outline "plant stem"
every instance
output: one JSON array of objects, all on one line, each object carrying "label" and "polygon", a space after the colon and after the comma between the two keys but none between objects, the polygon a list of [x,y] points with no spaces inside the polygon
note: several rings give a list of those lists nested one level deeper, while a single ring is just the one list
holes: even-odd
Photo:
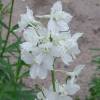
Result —
[{"label": "plant stem", "polygon": [[51,71],[52,83],[53,87],[53,91],[56,92],[56,87],[55,80],[56,82],[55,77],[55,72],[54,67],[52,71],[51,69]]},{"label": "plant stem", "polygon": [[9,23],[7,35],[5,40],[6,40],[4,44],[4,46],[1,53],[0,57],[3,57],[3,55],[5,51],[5,49],[7,45],[8,39],[10,34],[10,30],[11,26],[12,16],[14,4],[14,0],[12,0],[11,5],[10,14]]}]

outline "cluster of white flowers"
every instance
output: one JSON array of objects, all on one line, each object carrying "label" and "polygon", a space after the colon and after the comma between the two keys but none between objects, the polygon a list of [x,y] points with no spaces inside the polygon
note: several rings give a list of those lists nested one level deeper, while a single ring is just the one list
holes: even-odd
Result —
[{"label": "cluster of white flowers", "polygon": [[71,21],[72,17],[69,13],[62,11],[62,5],[60,1],[59,1],[55,3],[51,9],[51,14],[49,15],[38,16],[36,17],[43,18],[49,18],[48,25],[48,27],[46,28],[38,21],[36,21],[32,11],[27,6],[27,13],[21,15],[21,21],[19,21],[19,31],[23,31],[23,36],[25,40],[25,42],[20,45],[21,47],[21,59],[26,63],[31,65],[30,72],[31,77],[35,79],[37,77],[41,78],[42,79],[46,78],[48,71],[52,69],[54,61],[55,58],[60,57],[64,63],[68,65],[71,61],[72,62],[76,55],[80,53],[77,42],[78,38],[82,36],[82,33],[76,33],[72,36],[69,29],[68,24]]},{"label": "cluster of white flowers", "polygon": [[[21,51],[21,58],[25,63],[30,65],[31,66],[30,70],[30,74],[31,78],[36,79],[37,77],[41,79],[45,79],[47,76],[49,71],[53,70],[53,68],[54,62],[56,58],[61,58],[61,59],[65,64],[69,65],[76,57],[76,55],[80,53],[80,52],[77,41],[83,34],[84,33],[76,33],[73,35],[72,36],[70,30],[69,25],[68,25],[72,18],[72,16],[68,13],[63,11],[62,9],[62,5],[61,1],[57,1],[53,6],[51,9],[51,13],[47,15],[38,15],[34,17],[33,14],[32,10],[30,10],[27,6],[27,11],[26,13],[21,15],[21,19],[18,23],[19,27],[18,31],[23,32],[23,36],[25,41],[21,45],[20,43]],[[44,89],[43,91],[45,95],[45,96],[40,92],[37,97],[38,97],[38,100],[72,100],[72,98],[68,95],[73,95],[80,89],[79,85],[76,84],[76,76],[78,76],[78,75],[83,68],[83,65],[79,65],[81,66],[76,67],[74,71],[75,72],[68,72],[64,73],[71,77],[72,78],[68,79],[66,84],[61,85],[56,82],[56,85],[57,93],[53,92],[52,90],[48,90]],[[42,18],[46,18],[49,20],[47,26],[48,27],[44,27],[41,22],[37,21],[35,18],[35,17],[40,19]]]}]

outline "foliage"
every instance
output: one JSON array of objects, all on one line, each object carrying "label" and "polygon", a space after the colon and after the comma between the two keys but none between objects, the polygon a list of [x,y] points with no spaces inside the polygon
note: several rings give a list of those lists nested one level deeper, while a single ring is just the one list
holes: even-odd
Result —
[{"label": "foliage", "polygon": [[[100,100],[100,55],[96,55],[95,57],[94,55],[92,62],[96,64],[97,68],[96,75],[95,73],[93,80],[92,78],[92,82],[91,82],[89,91],[90,93],[89,98],[88,96],[86,100]],[[100,48],[96,48],[91,50],[96,50],[94,51],[99,52],[100,50]]]},{"label": "foliage", "polygon": [[[11,29],[8,28],[10,27],[6,25],[3,21],[3,16],[4,18],[5,14],[7,14],[11,15],[11,8],[12,4],[11,2],[9,3],[5,6],[3,5],[2,0],[0,0],[0,100],[34,100],[35,98],[35,91],[32,87],[31,89],[26,87],[22,82],[22,78],[26,76],[27,75],[27,71],[26,71],[22,73],[19,72],[22,70],[22,65],[26,66],[22,60],[21,62],[20,55],[19,44],[21,43],[21,39],[19,38],[18,37],[14,32],[15,28],[16,30],[17,25],[11,27]],[[16,38],[16,42],[9,44],[8,45],[8,40],[4,39],[2,35],[2,28],[6,29],[6,30],[10,30],[9,33],[9,34],[14,36]],[[9,60],[12,58],[11,57],[14,57],[11,59],[15,59],[17,60],[13,62]],[[4,46],[5,42],[7,42],[7,46],[6,44],[5,49]],[[3,48],[4,48],[4,51],[2,55],[2,53]]]}]

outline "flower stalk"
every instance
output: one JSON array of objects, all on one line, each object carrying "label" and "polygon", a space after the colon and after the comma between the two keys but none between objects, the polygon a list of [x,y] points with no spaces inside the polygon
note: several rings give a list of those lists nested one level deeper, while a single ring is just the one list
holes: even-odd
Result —
[{"label": "flower stalk", "polygon": [[51,69],[51,75],[52,81],[53,91],[56,92],[56,87],[55,80],[56,82],[55,77],[55,73],[54,66],[52,71]]}]

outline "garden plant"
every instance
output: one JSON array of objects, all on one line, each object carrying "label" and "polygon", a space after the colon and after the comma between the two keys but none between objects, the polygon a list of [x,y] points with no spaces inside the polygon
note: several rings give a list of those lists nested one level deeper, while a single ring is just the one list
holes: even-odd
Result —
[{"label": "garden plant", "polygon": [[[25,14],[21,14],[21,18],[20,19],[16,25],[12,26],[12,17],[14,5],[14,0],[11,0],[11,2],[7,8],[8,9],[9,21],[8,25],[5,24],[2,17],[4,13],[4,7],[1,1],[0,2],[0,100],[73,100],[72,96],[79,91],[80,87],[77,83],[77,78],[81,71],[84,67],[86,65],[78,65],[74,68],[72,72],[70,72],[66,70],[60,70],[55,68],[55,63],[57,59],[59,59],[66,65],[68,65],[76,59],[78,54],[80,54],[80,50],[78,44],[78,40],[81,36],[82,38],[83,33],[77,32],[72,35],[71,30],[69,24],[73,17],[72,15],[67,12],[63,11],[62,4],[62,2],[60,1],[55,2],[51,8],[51,10],[50,14],[44,15],[34,15],[33,11],[27,6],[26,9],[27,10]],[[51,81],[48,88],[45,86],[40,86],[37,82],[37,84],[30,88],[24,84],[23,79],[27,77],[29,77],[35,81],[35,79],[43,80],[43,81],[49,77],[51,77]],[[65,80],[63,84],[58,81],[60,80],[56,78],[56,73],[61,73],[65,75],[66,76]],[[13,43],[9,44],[8,39],[12,36],[14,36],[17,40]],[[7,34],[5,38],[2,35],[2,29],[3,27],[6,31],[7,29]],[[42,18],[48,20],[47,25],[43,25],[41,22]],[[16,33],[22,33],[24,37],[19,37]]]}]

